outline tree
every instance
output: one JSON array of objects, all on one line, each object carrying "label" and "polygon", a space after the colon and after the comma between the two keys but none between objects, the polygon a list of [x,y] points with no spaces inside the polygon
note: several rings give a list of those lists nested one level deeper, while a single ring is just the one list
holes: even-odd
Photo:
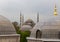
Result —
[{"label": "tree", "polygon": [[27,37],[31,36],[30,35],[30,31],[23,31],[25,32],[20,31],[19,27],[17,22],[12,22],[12,23],[14,26],[17,33],[18,34],[20,34],[20,42],[27,42],[26,36]]},{"label": "tree", "polygon": [[26,36],[27,37],[31,36],[30,35],[30,31],[23,31],[25,32],[21,32],[20,37],[20,42],[27,42]]},{"label": "tree", "polygon": [[19,32],[19,29],[18,22],[12,22],[12,23],[14,26],[17,33]]}]

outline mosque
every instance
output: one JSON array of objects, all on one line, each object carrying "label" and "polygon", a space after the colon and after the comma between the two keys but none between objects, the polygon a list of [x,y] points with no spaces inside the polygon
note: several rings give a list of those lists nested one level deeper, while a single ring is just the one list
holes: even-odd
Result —
[{"label": "mosque", "polygon": [[[39,22],[39,12],[37,15],[37,23],[35,24],[32,19],[28,19],[25,23],[24,21],[24,17],[20,14],[20,20],[21,18],[20,23],[20,29],[24,31],[27,30],[31,31],[30,37],[28,37],[26,38],[28,42],[60,42],[60,19],[57,13],[57,9],[55,4],[54,11],[54,16],[47,19],[41,19]],[[0,42],[20,42],[20,35],[18,33],[17,35],[14,27],[10,21],[6,18],[5,17],[0,15]]]},{"label": "mosque", "polygon": [[47,19],[42,19],[35,25],[31,31],[30,37],[27,37],[27,41],[30,42],[60,42],[60,19],[57,13],[57,9],[55,4],[54,11],[54,16]]},{"label": "mosque", "polygon": [[20,35],[18,33],[17,35],[14,27],[10,21],[6,18],[5,17],[0,15],[0,42],[20,42]]},{"label": "mosque", "polygon": [[[31,19],[30,18],[25,21],[24,22],[24,17],[20,12],[20,30],[23,31],[31,31],[34,26],[35,26],[35,22]],[[39,22],[39,14],[37,14],[37,22]]]}]

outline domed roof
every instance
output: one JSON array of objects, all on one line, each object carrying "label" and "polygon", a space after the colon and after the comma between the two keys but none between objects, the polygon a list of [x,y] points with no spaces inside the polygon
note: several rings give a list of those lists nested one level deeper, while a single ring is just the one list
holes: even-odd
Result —
[{"label": "domed roof", "polygon": [[23,31],[29,30],[29,31],[33,28],[29,25],[23,25],[20,30],[25,30]]},{"label": "domed roof", "polygon": [[[48,34],[50,33],[50,34],[53,34],[53,36],[50,35],[50,37],[56,38],[55,37],[57,38],[58,37],[57,35],[58,35],[59,32],[60,32],[60,20],[59,17],[53,17],[53,18],[49,18],[49,19],[43,19],[35,25],[35,27],[32,29],[32,32],[31,32],[31,37],[36,37],[36,32],[38,30],[42,31],[42,35],[43,35],[43,37],[46,37],[47,39],[49,36]],[[48,32],[48,33],[47,33]],[[58,32],[58,33],[57,32]],[[54,35],[55,35],[55,36]],[[54,37],[53,37],[54,36]]]},{"label": "domed roof", "polygon": [[33,20],[31,19],[26,20],[28,21],[24,21],[26,22],[22,25],[29,25],[33,27],[34,27],[35,24]]},{"label": "domed roof", "polygon": [[14,27],[10,21],[6,18],[0,15],[0,35],[9,34],[15,34],[16,32]]},{"label": "domed roof", "polygon": [[30,23],[34,21],[31,19],[27,19],[27,21],[25,22]]}]

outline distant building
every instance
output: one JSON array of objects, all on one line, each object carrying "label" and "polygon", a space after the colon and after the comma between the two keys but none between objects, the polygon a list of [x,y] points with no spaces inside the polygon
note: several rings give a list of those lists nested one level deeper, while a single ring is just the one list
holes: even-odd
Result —
[{"label": "distant building", "polygon": [[0,15],[0,42],[20,42],[20,35],[18,33],[17,35],[14,27],[10,21],[6,18]]},{"label": "distant building", "polygon": [[34,21],[31,19],[27,19],[29,20],[25,21],[20,29],[20,30],[25,31],[31,31],[31,30],[35,25]]},{"label": "distant building", "polygon": [[[29,30],[30,31],[35,25],[34,21],[31,19],[26,19],[28,20],[24,22],[24,17],[20,12],[20,30],[24,31]],[[39,13],[37,13],[37,24],[39,21]]]}]

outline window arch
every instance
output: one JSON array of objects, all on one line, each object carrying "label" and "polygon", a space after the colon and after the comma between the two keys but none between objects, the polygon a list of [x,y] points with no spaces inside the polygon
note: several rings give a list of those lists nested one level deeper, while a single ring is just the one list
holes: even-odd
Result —
[{"label": "window arch", "polygon": [[36,33],[36,38],[41,38],[42,34],[43,33],[39,30],[37,30]]}]

